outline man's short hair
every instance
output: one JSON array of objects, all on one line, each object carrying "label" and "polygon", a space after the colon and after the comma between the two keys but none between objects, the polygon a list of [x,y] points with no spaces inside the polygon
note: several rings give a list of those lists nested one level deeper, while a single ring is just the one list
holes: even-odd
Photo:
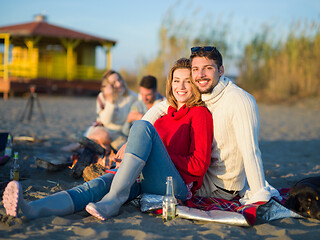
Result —
[{"label": "man's short hair", "polygon": [[190,58],[191,62],[195,57],[205,57],[209,59],[214,60],[218,67],[219,69],[223,64],[223,59],[221,54],[217,48],[213,46],[204,46],[202,47],[192,47],[191,50],[191,54]]},{"label": "man's short hair", "polygon": [[139,86],[142,87],[143,87],[147,89],[153,89],[155,92],[157,89],[157,81],[156,77],[149,75],[145,76],[141,79]]}]

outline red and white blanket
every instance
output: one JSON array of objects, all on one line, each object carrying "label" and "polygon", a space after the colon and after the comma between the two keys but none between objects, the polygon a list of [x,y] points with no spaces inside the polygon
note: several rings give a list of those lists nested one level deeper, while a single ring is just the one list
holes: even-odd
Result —
[{"label": "red and white blanket", "polygon": [[[186,201],[178,206],[178,210],[177,212],[179,217],[196,220],[208,221],[241,226],[251,226],[257,223],[288,217],[303,217],[284,207],[284,203],[287,199],[289,195],[289,188],[285,188],[281,189],[278,189],[283,200],[280,202],[272,198],[268,203],[261,202],[245,205],[241,205],[238,198],[230,201],[218,198],[199,197],[195,196],[189,200]],[[152,212],[160,215],[162,213],[162,209],[158,210]]]}]

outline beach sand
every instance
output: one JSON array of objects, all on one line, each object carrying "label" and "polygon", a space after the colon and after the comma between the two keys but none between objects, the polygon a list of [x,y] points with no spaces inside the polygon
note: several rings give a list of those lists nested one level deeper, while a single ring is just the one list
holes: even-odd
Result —
[{"label": "beach sand", "polygon": [[[24,217],[15,219],[8,218],[6,223],[0,223],[0,239],[104,239],[108,238],[119,239],[262,239],[319,239],[320,231],[320,221],[312,219],[300,219],[288,218],[277,220],[247,228],[213,223],[200,222],[177,218],[169,222],[163,223],[161,217],[139,212],[138,208],[129,203],[121,208],[120,215],[107,221],[100,221],[83,211],[63,217],[47,217],[34,220],[29,220]],[[35,167],[35,157],[42,153],[53,153],[59,156],[70,155],[60,151],[61,147],[75,141],[85,130],[95,118],[95,98],[57,97],[38,97],[47,122],[43,123],[37,104],[33,110],[33,117],[30,122],[26,120],[27,113],[23,122],[18,122],[27,102],[27,98],[15,98],[5,101],[0,99],[0,131],[10,131],[15,137],[24,136],[35,137],[36,142],[14,141],[14,150],[19,152],[22,183],[25,198],[30,201],[38,199],[58,191],[65,190],[82,183],[84,180],[76,180],[69,175],[70,170],[66,169],[56,172],[49,172]],[[290,187],[297,181],[306,177],[320,175],[320,108],[319,101],[312,100],[292,105],[274,105],[258,104],[260,115],[260,143],[266,179],[276,188]],[[0,180],[5,181],[9,179],[10,162],[0,168]],[[0,214],[5,215],[5,211],[1,200],[0,207]]]}]

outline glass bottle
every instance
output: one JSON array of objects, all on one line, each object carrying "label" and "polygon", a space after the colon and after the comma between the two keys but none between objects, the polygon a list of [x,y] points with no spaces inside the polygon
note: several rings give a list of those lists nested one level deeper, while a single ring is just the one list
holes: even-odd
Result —
[{"label": "glass bottle", "polygon": [[18,152],[15,152],[14,155],[13,162],[13,166],[10,173],[10,179],[12,180],[19,181],[19,174],[20,168],[18,160]]},{"label": "glass bottle", "polygon": [[166,194],[163,198],[162,208],[163,210],[162,218],[164,222],[170,221],[171,220],[175,218],[176,214],[176,206],[177,202],[175,196],[174,197],[173,184],[173,180],[171,176],[168,176],[166,182]]},{"label": "glass bottle", "polygon": [[11,159],[12,155],[12,136],[9,134],[8,134],[6,146],[4,154],[5,155],[9,156]]}]

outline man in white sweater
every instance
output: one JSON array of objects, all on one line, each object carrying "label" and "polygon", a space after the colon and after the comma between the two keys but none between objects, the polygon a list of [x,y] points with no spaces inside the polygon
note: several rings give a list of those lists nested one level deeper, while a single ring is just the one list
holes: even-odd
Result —
[{"label": "man in white sweater", "polygon": [[[214,138],[212,146],[211,163],[205,176],[202,187],[198,190],[197,195],[202,196],[223,198],[229,200],[233,199],[238,193],[241,198],[240,203],[247,204],[262,201],[267,201],[273,196],[281,199],[279,192],[267,183],[265,179],[261,155],[258,144],[259,126],[259,118],[257,105],[253,96],[237,86],[229,79],[224,76],[224,68],[221,53],[214,47],[193,47],[191,50],[192,77],[195,83],[202,94],[202,98],[213,117],[214,133]],[[168,106],[167,102],[163,101],[153,107],[144,115],[143,120],[147,120],[153,124],[156,120],[166,113]]]}]

